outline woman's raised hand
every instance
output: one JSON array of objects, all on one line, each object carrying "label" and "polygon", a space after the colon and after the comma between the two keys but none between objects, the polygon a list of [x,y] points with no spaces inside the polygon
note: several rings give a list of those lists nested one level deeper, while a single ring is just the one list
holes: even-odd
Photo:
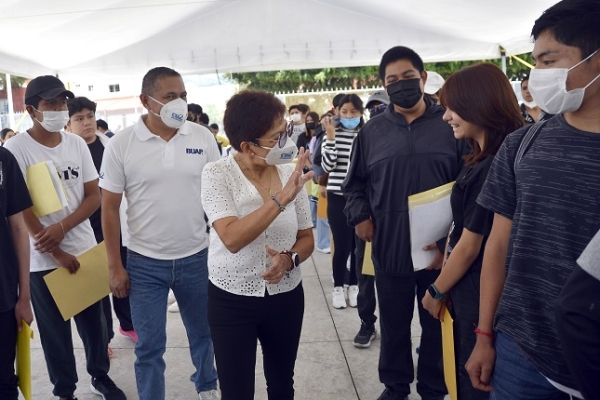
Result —
[{"label": "woman's raised hand", "polygon": [[296,167],[286,184],[278,195],[281,196],[281,200],[284,206],[295,200],[296,196],[302,189],[305,183],[311,179],[314,175],[313,170],[303,175],[303,167],[311,154],[302,147],[299,151]]}]

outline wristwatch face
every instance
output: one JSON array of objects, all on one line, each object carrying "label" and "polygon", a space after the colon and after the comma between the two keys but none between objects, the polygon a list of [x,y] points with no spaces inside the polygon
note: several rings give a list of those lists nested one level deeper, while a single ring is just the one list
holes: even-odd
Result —
[{"label": "wristwatch face", "polygon": [[298,254],[296,253],[291,253],[295,268],[296,266],[297,268],[300,264],[300,258]]},{"label": "wristwatch face", "polygon": [[434,288],[432,284],[428,289],[429,294],[435,299],[437,300],[441,300],[445,298],[445,294],[438,293]]},{"label": "wristwatch face", "polygon": [[437,295],[437,294],[433,287],[431,286],[429,286],[428,291],[432,298],[433,297],[435,299]]}]

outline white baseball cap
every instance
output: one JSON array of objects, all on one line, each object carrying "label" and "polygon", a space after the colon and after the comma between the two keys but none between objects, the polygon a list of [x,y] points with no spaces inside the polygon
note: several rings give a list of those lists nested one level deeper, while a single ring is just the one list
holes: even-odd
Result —
[{"label": "white baseball cap", "polygon": [[427,75],[428,75],[426,83],[424,89],[425,93],[432,95],[436,94],[442,87],[445,81],[441,75],[433,71],[427,71]]}]

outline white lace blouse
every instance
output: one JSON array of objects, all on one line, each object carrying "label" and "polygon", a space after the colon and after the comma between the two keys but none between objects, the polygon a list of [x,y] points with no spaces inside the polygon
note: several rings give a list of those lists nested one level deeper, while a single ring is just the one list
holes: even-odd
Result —
[{"label": "white lace blouse", "polygon": [[[270,295],[286,292],[295,288],[301,281],[301,268],[295,268],[277,284],[269,284],[260,275],[271,265],[271,258],[265,251],[267,245],[277,251],[290,250],[296,241],[297,232],[312,227],[307,193],[304,187],[294,201],[287,205],[284,212],[279,214],[267,229],[252,242],[235,254],[229,252],[222,242],[215,230],[211,229],[208,261],[209,279],[216,286],[228,292],[239,295],[263,297],[266,289]],[[233,157],[228,157],[209,164],[204,168],[202,176],[202,202],[210,224],[222,218],[234,216],[240,219],[261,207],[265,203],[258,191],[246,177]],[[277,169],[281,182],[285,185],[295,168],[294,164],[277,165]]]}]

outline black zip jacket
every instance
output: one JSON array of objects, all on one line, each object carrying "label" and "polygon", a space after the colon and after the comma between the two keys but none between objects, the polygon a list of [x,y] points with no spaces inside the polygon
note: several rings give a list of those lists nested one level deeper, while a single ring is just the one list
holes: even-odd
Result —
[{"label": "black zip jacket", "polygon": [[372,251],[375,268],[380,273],[394,275],[409,275],[414,272],[411,257],[408,206],[408,196],[441,186],[456,179],[463,166],[463,155],[466,145],[463,140],[457,141],[449,124],[442,119],[444,109],[430,100],[425,100],[427,108],[424,114],[408,124],[405,118],[391,106],[386,109],[382,115],[372,119],[362,128],[355,140],[348,173],[342,187],[343,193],[347,200],[345,211],[350,225],[355,226],[371,217],[375,226]]}]

